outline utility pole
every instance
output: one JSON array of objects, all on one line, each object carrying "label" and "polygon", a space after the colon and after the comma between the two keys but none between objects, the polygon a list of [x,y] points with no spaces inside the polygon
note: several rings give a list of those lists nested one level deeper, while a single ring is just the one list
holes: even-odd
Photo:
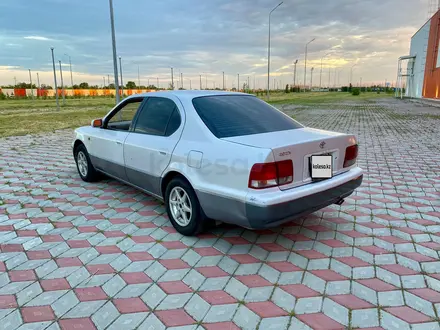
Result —
[{"label": "utility pole", "polygon": [[110,83],[109,74],[108,75],[107,84],[109,87]]},{"label": "utility pole", "polygon": [[236,91],[240,92],[240,76],[238,73],[238,90]]},{"label": "utility pole", "polygon": [[139,64],[138,67],[138,88],[140,88],[140,73]]},{"label": "utility pole", "polygon": [[55,48],[51,47],[52,61],[53,65],[54,81],[55,94],[57,107],[58,112],[60,110],[59,105],[59,100],[57,86],[56,71],[54,57],[54,49]]},{"label": "utility pole", "polygon": [[29,68],[29,77],[30,81],[31,93],[33,99],[34,97],[32,82],[31,70]]},{"label": "utility pole", "polygon": [[208,89],[207,77],[207,73],[205,71],[205,88]]},{"label": "utility pole", "polygon": [[15,75],[14,77],[14,88],[18,87],[17,86],[17,81]]},{"label": "utility pole", "polygon": [[105,81],[105,76],[103,76],[103,88],[106,86]]},{"label": "utility pole", "polygon": [[156,86],[158,90],[159,88],[159,79],[157,76],[157,86]]},{"label": "utility pole", "polygon": [[181,78],[180,76],[181,82],[181,87],[183,90],[183,73],[181,73]]},{"label": "utility pole", "polygon": [[249,83],[250,79],[249,81],[249,75],[247,78],[247,90],[250,90],[250,81]]},{"label": "utility pole", "polygon": [[116,103],[119,103],[120,101],[119,89],[118,74],[117,58],[116,45],[115,31],[114,22],[113,5],[113,1],[109,0],[110,12],[111,27],[112,37],[113,58],[114,74],[115,83],[116,95]]},{"label": "utility pole", "polygon": [[123,98],[124,92],[123,79],[122,64],[121,60],[121,56],[119,56],[119,62],[120,70],[121,86],[121,94]]},{"label": "utility pole", "polygon": [[224,71],[222,72],[223,80],[222,78],[223,84],[223,90],[225,90],[225,82]]},{"label": "utility pole", "polygon": [[62,69],[61,60],[59,60],[60,73],[61,79],[61,87],[62,93],[63,103],[63,107],[65,104],[65,98],[64,87],[63,80]]}]

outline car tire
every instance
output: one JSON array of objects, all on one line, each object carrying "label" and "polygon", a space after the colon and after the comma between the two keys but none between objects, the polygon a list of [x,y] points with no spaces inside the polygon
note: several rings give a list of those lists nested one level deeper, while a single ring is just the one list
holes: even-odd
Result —
[{"label": "car tire", "polygon": [[174,228],[183,235],[188,236],[194,236],[202,232],[207,229],[211,221],[204,213],[201,207],[195,192],[187,180],[181,177],[174,177],[169,183],[166,188],[165,195],[165,203],[168,216]]},{"label": "car tire", "polygon": [[76,148],[74,152],[74,156],[78,172],[82,180],[86,182],[94,182],[100,179],[100,175],[96,170],[91,162],[89,155],[86,148],[83,144],[79,144]]}]

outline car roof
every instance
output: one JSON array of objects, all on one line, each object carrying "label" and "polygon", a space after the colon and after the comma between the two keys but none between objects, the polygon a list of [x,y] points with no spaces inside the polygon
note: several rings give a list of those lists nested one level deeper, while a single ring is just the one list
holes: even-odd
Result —
[{"label": "car roof", "polygon": [[192,100],[193,98],[207,96],[235,95],[254,96],[250,94],[237,92],[206,90],[172,90],[168,91],[150,92],[134,94],[127,98],[144,97],[150,97],[154,96],[167,97],[173,95],[179,98],[179,99],[183,99]]}]

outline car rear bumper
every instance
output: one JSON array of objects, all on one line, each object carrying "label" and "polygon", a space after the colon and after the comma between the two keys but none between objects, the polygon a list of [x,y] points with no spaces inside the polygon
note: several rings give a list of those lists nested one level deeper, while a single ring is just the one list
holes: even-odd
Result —
[{"label": "car rear bumper", "polygon": [[204,211],[209,218],[253,229],[262,229],[276,226],[294,219],[314,212],[337,202],[341,199],[348,197],[362,184],[363,176],[363,171],[356,167],[331,179],[282,191],[278,189],[264,194],[251,194],[246,198],[246,202],[213,195],[197,191],[200,203]]},{"label": "car rear bumper", "polygon": [[289,201],[281,203],[264,206],[260,206],[252,204],[246,204],[246,216],[249,222],[250,229],[262,229],[276,226],[294,219],[314,212],[325,207],[336,203],[340,200],[349,196],[361,185],[363,178],[362,174],[354,179],[353,179],[338,186]]}]

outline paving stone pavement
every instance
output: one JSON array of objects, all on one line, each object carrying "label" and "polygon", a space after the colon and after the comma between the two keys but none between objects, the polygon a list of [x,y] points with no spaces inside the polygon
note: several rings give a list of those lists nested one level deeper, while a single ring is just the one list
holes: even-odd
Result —
[{"label": "paving stone pavement", "polygon": [[440,120],[438,111],[392,100],[357,104],[324,105],[307,107],[283,106],[284,111],[309,126],[357,134],[360,144],[359,165],[365,169],[364,184],[341,206],[332,206],[281,227],[268,230],[252,231],[224,224],[199,237],[183,237],[172,228],[160,202],[112,179],[92,184],[82,182],[77,174],[71,153],[72,130],[37,136],[11,137],[0,141],[0,329],[149,329],[208,329],[344,329],[349,328],[439,330],[440,302]]}]

